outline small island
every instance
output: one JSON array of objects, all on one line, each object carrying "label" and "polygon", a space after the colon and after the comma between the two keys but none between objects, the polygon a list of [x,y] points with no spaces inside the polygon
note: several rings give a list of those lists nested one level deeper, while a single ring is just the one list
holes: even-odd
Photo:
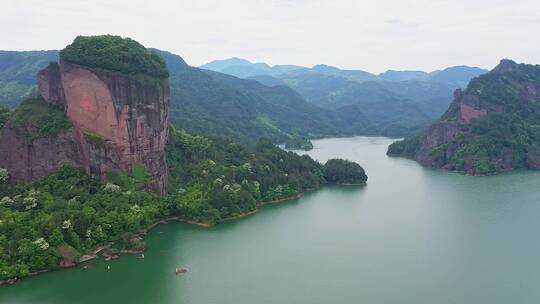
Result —
[{"label": "small island", "polygon": [[324,167],[325,178],[327,182],[331,184],[348,185],[362,185],[366,184],[368,178],[363,168],[357,163],[342,159],[330,159],[325,163]]}]

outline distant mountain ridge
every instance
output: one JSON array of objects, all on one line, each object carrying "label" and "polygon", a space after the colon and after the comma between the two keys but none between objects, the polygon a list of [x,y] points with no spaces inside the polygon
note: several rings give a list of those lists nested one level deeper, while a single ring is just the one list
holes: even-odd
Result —
[{"label": "distant mountain ridge", "polygon": [[212,61],[201,66],[202,69],[206,69],[231,75],[242,78],[249,78],[263,75],[276,77],[280,78],[282,74],[289,73],[295,74],[313,72],[328,75],[339,76],[347,79],[361,82],[373,80],[390,81],[396,82],[412,80],[423,81],[432,81],[442,83],[453,89],[466,87],[467,83],[473,78],[489,71],[476,67],[470,67],[465,65],[449,67],[442,70],[436,70],[431,72],[419,71],[407,71],[389,70],[379,74],[375,74],[360,70],[346,70],[331,66],[322,64],[316,65],[311,68],[294,65],[279,65],[271,66],[265,63],[253,63],[244,59],[234,57],[234,58]]},{"label": "distant mountain ridge", "polygon": [[199,68],[210,70],[227,74],[241,78],[247,78],[252,76],[267,75],[271,76],[292,71],[298,69],[304,69],[304,67],[291,65],[277,65],[272,67],[265,63],[252,63],[244,59],[235,57],[230,59],[220,60],[216,60],[202,66]]}]

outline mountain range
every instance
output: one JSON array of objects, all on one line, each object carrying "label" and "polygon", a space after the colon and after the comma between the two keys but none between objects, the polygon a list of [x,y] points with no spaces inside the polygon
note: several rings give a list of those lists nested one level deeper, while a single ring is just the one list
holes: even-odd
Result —
[{"label": "mountain range", "polygon": [[264,76],[273,76],[277,78],[285,77],[285,73],[289,77],[309,73],[314,73],[329,76],[336,76],[350,80],[360,82],[377,80],[382,81],[389,81],[396,82],[412,80],[419,81],[429,81],[443,84],[451,89],[464,88],[472,78],[487,72],[487,70],[476,67],[470,67],[465,65],[449,67],[445,69],[430,72],[418,71],[405,71],[389,70],[379,74],[375,74],[360,70],[348,70],[322,64],[316,65],[310,68],[294,65],[277,65],[271,66],[265,63],[252,63],[247,60],[235,57],[230,59],[216,60],[200,66],[200,68],[211,70],[235,76],[241,78],[248,78]]},{"label": "mountain range", "polygon": [[452,93],[455,89],[465,87],[471,79],[488,71],[476,67],[460,66],[450,67],[440,71],[434,71],[429,73],[421,71],[389,71],[376,75],[362,70],[345,70],[326,65],[317,65],[311,68],[291,65],[270,66],[264,63],[254,63],[238,58],[214,61],[200,67],[207,69],[232,75],[256,80],[268,86],[275,86],[286,85],[299,93],[309,102],[318,106],[336,111],[340,113],[353,111],[362,114],[367,123],[375,133],[382,135],[407,135],[417,132],[442,115],[452,100]]}]

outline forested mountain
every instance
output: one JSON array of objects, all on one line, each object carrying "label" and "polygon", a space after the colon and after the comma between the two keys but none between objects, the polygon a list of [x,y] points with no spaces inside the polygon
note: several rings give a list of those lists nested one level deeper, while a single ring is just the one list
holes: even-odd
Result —
[{"label": "forested mountain", "polygon": [[12,107],[16,106],[21,100],[21,97],[29,93],[36,84],[36,76],[37,72],[46,66],[49,62],[58,60],[58,51],[27,51],[23,52],[11,51],[0,51],[0,104],[6,105]]},{"label": "forested mountain", "polygon": [[313,136],[349,134],[360,133],[364,127],[364,122],[360,120],[350,123],[343,121],[341,117],[333,111],[323,109],[306,102],[298,93],[285,86],[277,86],[271,87],[263,85],[256,81],[243,79],[220,73],[188,66],[179,56],[166,52],[161,52],[167,63],[170,75],[171,93],[171,106],[170,119],[177,125],[189,131],[199,134],[218,134],[234,138],[243,142],[252,141],[262,136],[281,142],[285,141],[294,133]]},{"label": "forested mountain", "polygon": [[430,127],[423,136],[396,142],[389,147],[388,154],[412,157],[423,165],[472,174],[489,174],[521,168],[540,169],[540,128],[538,123],[540,119],[540,65],[518,64],[510,60],[502,60],[500,64],[490,72],[472,80],[465,91],[457,90],[453,102],[441,119]]}]

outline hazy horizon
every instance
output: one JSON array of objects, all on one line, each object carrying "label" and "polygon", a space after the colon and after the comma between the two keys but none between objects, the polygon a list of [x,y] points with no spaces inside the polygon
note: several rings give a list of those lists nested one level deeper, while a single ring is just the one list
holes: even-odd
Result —
[{"label": "hazy horizon", "polygon": [[0,3],[0,26],[11,30],[0,33],[0,50],[37,50],[62,49],[78,35],[112,34],[132,38],[147,46],[169,51],[182,56],[191,66],[199,66],[214,60],[238,57],[254,62],[263,62],[270,65],[291,64],[309,67],[320,64],[379,73],[389,70],[419,70],[428,72],[458,65],[465,65],[491,69],[503,58],[531,64],[540,63],[540,45],[532,38],[540,31],[539,2],[529,0],[509,1],[495,0],[463,1],[433,0],[403,1],[381,0],[374,4],[369,1],[343,1],[331,3],[319,0],[311,1],[246,1],[232,0],[225,3],[211,0],[189,1],[160,0],[151,2],[119,0],[115,1],[98,0],[88,3],[78,0],[52,0],[45,3],[33,0],[22,0],[15,3]]}]

